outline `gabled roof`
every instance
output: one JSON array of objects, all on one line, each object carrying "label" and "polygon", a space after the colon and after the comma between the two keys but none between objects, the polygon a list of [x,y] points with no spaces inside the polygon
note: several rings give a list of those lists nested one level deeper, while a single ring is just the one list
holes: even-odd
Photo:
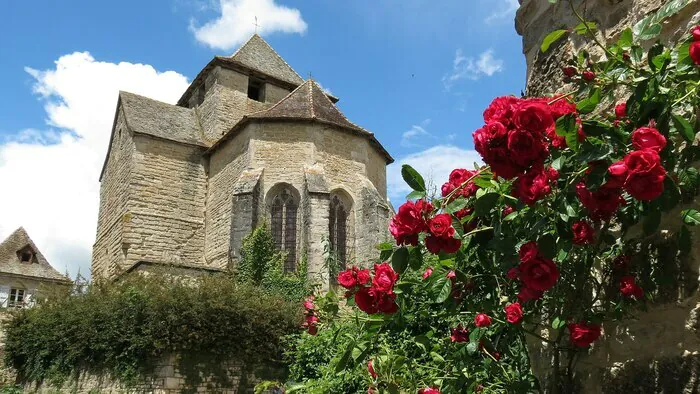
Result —
[{"label": "gabled roof", "polygon": [[197,116],[194,110],[162,102],[128,92],[120,91],[119,99],[123,109],[127,124],[132,132],[151,135],[156,137],[192,145],[208,146],[204,139]]},{"label": "gabled roof", "polygon": [[[39,280],[44,280],[64,282],[69,282],[69,279],[62,275],[51,266],[28,235],[24,228],[21,227],[16,230],[6,239],[0,245],[0,274],[7,274],[35,278]],[[18,254],[19,251],[26,247],[29,247],[35,255],[33,263],[22,263]]]},{"label": "gabled roof", "polygon": [[250,121],[312,121],[335,126],[370,139],[370,143],[379,150],[389,163],[393,162],[393,159],[371,132],[349,121],[335,105],[314,80],[307,80],[278,103],[267,109],[244,116],[236,125],[211,147],[209,151],[213,150],[231,135]]},{"label": "gabled roof", "polygon": [[255,34],[245,43],[231,56],[231,60],[258,71],[278,79],[297,85],[303,83],[303,79],[293,70],[261,36]]}]

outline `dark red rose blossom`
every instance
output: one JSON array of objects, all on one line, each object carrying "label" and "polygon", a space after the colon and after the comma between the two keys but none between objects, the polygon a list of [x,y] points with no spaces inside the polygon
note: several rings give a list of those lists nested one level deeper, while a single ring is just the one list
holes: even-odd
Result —
[{"label": "dark red rose blossom", "polygon": [[691,30],[691,34],[694,41],[700,41],[700,25],[696,25],[698,26],[694,26]]},{"label": "dark red rose blossom", "polygon": [[456,253],[459,249],[461,245],[461,239],[454,238],[450,237],[446,238],[433,236],[428,236],[425,241],[426,248],[433,254],[438,254],[442,251],[449,254]]},{"label": "dark red rose blossom", "polygon": [[480,313],[475,316],[475,324],[477,327],[481,327],[481,328],[490,326],[492,323],[492,319],[487,315],[483,313]]},{"label": "dark red rose blossom", "polygon": [[427,267],[422,276],[424,280],[426,279],[432,275],[433,271],[432,267]]},{"label": "dark red rose blossom", "polygon": [[626,275],[621,278],[619,287],[620,291],[624,296],[629,297],[633,297],[638,300],[642,299],[644,293],[642,288],[636,284],[634,276]]},{"label": "dark red rose blossom", "polygon": [[414,246],[418,244],[418,235],[420,232],[427,231],[427,223],[425,217],[433,208],[431,204],[423,200],[420,200],[416,202],[408,201],[399,207],[398,213],[392,219],[389,226],[389,230],[394,237],[398,245],[402,245],[409,244]]},{"label": "dark red rose blossom", "polygon": [[577,69],[574,67],[569,66],[567,67],[562,67],[562,71],[566,77],[572,77],[577,74]]},{"label": "dark red rose blossom", "polygon": [[468,342],[469,340],[469,331],[460,324],[459,325],[451,330],[451,336],[450,338],[452,342],[462,343],[464,342]]},{"label": "dark red rose blossom", "polygon": [[471,181],[466,182],[476,174],[476,171],[472,171],[464,169],[455,169],[450,174],[448,181],[441,187],[442,196],[445,197],[454,192],[455,196],[469,197],[474,195],[479,188],[478,186]]},{"label": "dark red rose blossom", "polygon": [[628,175],[625,184],[625,190],[636,199],[644,201],[650,201],[660,196],[664,189],[664,180],[666,175],[666,171],[661,165],[660,157],[656,151],[647,149],[629,153],[624,159],[625,166],[627,167]]},{"label": "dark red rose blossom", "polygon": [[611,187],[615,187],[622,188],[627,178],[627,168],[623,160],[619,161],[614,163],[609,166],[608,169],[609,176],[608,181],[606,184]]},{"label": "dark red rose blossom", "polygon": [[523,129],[517,129],[510,132],[508,138],[508,151],[511,156],[512,161],[521,167],[526,168],[537,162],[541,162],[548,154],[548,149],[541,134]]},{"label": "dark red rose blossom", "polygon": [[519,267],[520,274],[520,278],[527,287],[541,292],[548,290],[554,286],[559,277],[559,270],[552,260],[539,255],[537,258],[521,263]]},{"label": "dark red rose blossom", "polygon": [[436,237],[446,238],[453,237],[455,230],[452,224],[452,217],[448,214],[444,213],[437,215],[429,221],[429,230],[431,234]]},{"label": "dark red rose blossom", "polygon": [[352,289],[358,284],[356,276],[352,269],[348,269],[343,271],[338,274],[337,280],[340,285],[348,289]]},{"label": "dark red rose blossom", "polygon": [[527,302],[533,300],[540,299],[544,292],[533,289],[532,289],[526,286],[523,286],[517,295],[517,298],[522,302]]},{"label": "dark red rose blossom", "polygon": [[535,99],[529,99],[525,100],[521,100],[514,109],[513,114],[513,122],[516,128],[534,133],[544,133],[554,122],[551,111],[545,100]]},{"label": "dark red rose blossom", "polygon": [[395,301],[396,297],[396,293],[380,292],[375,292],[377,307],[378,311],[383,313],[390,314],[396,313],[398,309],[398,306]]},{"label": "dark red rose blossom", "polygon": [[370,281],[370,274],[368,269],[357,270],[357,276],[356,274],[358,284],[363,285],[368,284]]},{"label": "dark red rose blossom", "polygon": [[666,139],[655,127],[640,127],[633,132],[631,136],[633,147],[637,150],[650,149],[660,153],[666,145]]},{"label": "dark red rose blossom", "polygon": [[542,167],[537,167],[529,170],[526,174],[519,176],[514,185],[513,195],[518,198],[524,203],[528,205],[533,205],[538,201],[543,198],[551,192],[550,180],[547,174]]},{"label": "dark red rose blossom", "polygon": [[594,72],[590,71],[584,71],[582,74],[583,79],[586,81],[590,82],[596,79],[596,75]]},{"label": "dark red rose blossom", "polygon": [[613,267],[616,271],[621,272],[626,272],[629,268],[630,263],[631,261],[631,257],[627,255],[618,255],[613,261]]},{"label": "dark red rose blossom", "polygon": [[520,303],[516,302],[504,307],[504,310],[506,314],[506,319],[509,323],[513,324],[517,324],[521,322],[523,318],[523,311],[522,307]]},{"label": "dark red rose blossom", "polygon": [[529,241],[521,246],[519,250],[519,258],[521,262],[527,262],[535,259],[540,254],[538,246],[535,241]]},{"label": "dark red rose blossom", "polygon": [[418,391],[418,394],[441,394],[441,392],[436,388],[423,388]]},{"label": "dark red rose blossom", "polygon": [[691,42],[689,49],[689,55],[696,65],[700,65],[700,41],[696,41],[692,43]]},{"label": "dark red rose blossom", "polygon": [[514,207],[507,205],[502,211],[502,217],[505,217],[514,212],[515,212],[515,208],[512,208]]},{"label": "dark red rose blossom", "polygon": [[593,243],[594,239],[594,229],[587,222],[583,221],[577,221],[572,224],[573,240],[574,245],[584,245]]},{"label": "dark red rose blossom", "polygon": [[552,167],[548,167],[546,170],[546,172],[547,176],[550,181],[554,181],[558,180],[559,176],[559,171]]},{"label": "dark red rose blossom", "polygon": [[517,267],[511,267],[507,272],[506,277],[509,279],[514,280],[518,279],[520,275],[519,271]]},{"label": "dark red rose blossom", "polygon": [[378,312],[378,308],[375,301],[375,296],[374,291],[369,288],[362,287],[355,293],[354,298],[355,302],[359,309],[368,314],[374,314]]},{"label": "dark red rose blossom", "polygon": [[499,122],[506,126],[509,126],[513,116],[513,109],[521,100],[513,96],[502,96],[494,99],[484,112],[483,116],[485,123],[495,122],[493,121]]},{"label": "dark red rose blossom", "polygon": [[372,288],[379,291],[384,292],[391,292],[395,283],[398,279],[398,275],[391,266],[391,265],[386,262],[374,265],[374,278],[372,282]]},{"label": "dark red rose blossom", "polygon": [[606,221],[611,219],[619,209],[619,207],[625,203],[620,187],[611,185],[605,184],[597,190],[593,192],[589,191],[584,183],[581,182],[576,185],[576,192],[578,197],[582,204],[587,210],[590,217],[595,220],[602,220]]},{"label": "dark red rose blossom", "polygon": [[314,297],[313,296],[309,296],[304,302],[304,308],[308,310],[312,310],[315,309],[314,301]]},{"label": "dark red rose blossom", "polygon": [[[577,114],[576,105],[570,96],[565,97],[561,96],[557,96],[555,97],[551,97],[552,104],[549,104],[549,108],[554,121],[565,115],[570,114]],[[551,128],[555,125],[553,124],[549,127]]]},{"label": "dark red rose blossom", "polygon": [[588,346],[599,338],[601,334],[601,326],[594,324],[587,324],[584,322],[579,323],[572,323],[568,324],[568,328],[570,333],[570,339],[572,343],[576,346],[581,347],[586,347]]},{"label": "dark red rose blossom", "polygon": [[374,369],[373,365],[373,361],[371,358],[368,362],[367,367],[368,371],[373,379],[377,379],[377,375]]},{"label": "dark red rose blossom", "polygon": [[615,107],[615,114],[617,119],[621,119],[626,117],[627,115],[627,107],[626,102],[619,102]]}]

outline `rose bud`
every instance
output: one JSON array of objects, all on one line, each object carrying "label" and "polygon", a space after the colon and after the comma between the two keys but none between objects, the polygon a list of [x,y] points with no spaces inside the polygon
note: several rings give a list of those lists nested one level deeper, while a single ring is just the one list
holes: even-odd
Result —
[{"label": "rose bud", "polygon": [[583,79],[590,82],[596,79],[596,75],[594,72],[590,71],[584,71],[582,74]]}]

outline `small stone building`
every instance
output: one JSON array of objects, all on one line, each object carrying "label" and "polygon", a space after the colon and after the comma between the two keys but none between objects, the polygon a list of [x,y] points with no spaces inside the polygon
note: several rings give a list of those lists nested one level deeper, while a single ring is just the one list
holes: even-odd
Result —
[{"label": "small stone building", "polygon": [[257,226],[267,222],[278,249],[286,253],[285,269],[292,272],[304,258],[307,262],[310,276],[327,284],[328,276],[324,256],[324,246],[328,245],[344,263],[361,263],[377,256],[373,246],[385,239],[391,210],[386,192],[386,165],[394,161],[372,133],[350,122],[335,105],[338,99],[327,93],[313,80],[304,81],[260,36],[254,35],[231,57],[216,56],[204,67],[174,106],[127,92],[120,92],[108,151],[101,176],[100,210],[92,261],[93,276],[108,278],[133,270],[147,270],[154,265],[168,265],[191,271],[220,271],[235,263],[243,238]]},{"label": "small stone building", "polygon": [[0,308],[20,308],[33,305],[40,291],[54,285],[70,286],[71,282],[66,276],[62,275],[51,266],[24,229],[20,227],[0,244]]}]

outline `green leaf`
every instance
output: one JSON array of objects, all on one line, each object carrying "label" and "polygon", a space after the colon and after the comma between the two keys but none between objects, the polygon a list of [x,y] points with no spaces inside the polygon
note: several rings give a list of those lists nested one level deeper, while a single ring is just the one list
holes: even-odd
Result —
[{"label": "green leaf", "polygon": [[681,215],[683,219],[684,223],[688,224],[689,225],[696,225],[700,224],[700,211],[699,211],[695,209],[686,209],[681,212]]},{"label": "green leaf", "polygon": [[434,303],[442,303],[449,298],[452,290],[452,282],[444,276],[436,280],[431,291],[431,295]]},{"label": "green leaf", "polygon": [[457,198],[446,206],[444,210],[446,213],[453,214],[465,208],[468,203],[468,200],[464,198]]},{"label": "green leaf", "polygon": [[643,230],[645,234],[650,235],[656,232],[660,224],[661,220],[661,211],[656,210],[649,213],[645,215],[643,222]]},{"label": "green leaf", "polygon": [[594,120],[585,120],[582,122],[583,130],[586,136],[601,136],[607,134],[612,127],[611,125],[600,121]]},{"label": "green leaf", "polygon": [[693,142],[695,138],[695,132],[690,122],[684,118],[678,115],[673,114],[672,117],[674,125],[677,131],[689,142]]},{"label": "green leaf", "polygon": [[423,258],[420,247],[411,247],[409,251],[409,267],[414,270],[416,270],[420,269],[423,263]]},{"label": "green leaf", "polygon": [[555,4],[559,1],[557,0],[549,0],[547,1],[551,4]]},{"label": "green leaf", "polygon": [[478,348],[478,343],[476,342],[469,342],[467,346],[467,350],[468,354],[472,355],[475,354]]},{"label": "green leaf", "polygon": [[355,346],[355,342],[354,341],[350,343],[349,343],[346,349],[338,362],[335,367],[335,372],[338,373],[342,371],[347,368],[348,360],[351,358],[353,350]]},{"label": "green leaf", "polygon": [[561,30],[556,30],[548,34],[544,39],[542,43],[540,48],[542,52],[547,52],[552,44],[562,38],[567,32],[567,30],[563,29],[559,29]]},{"label": "green leaf", "polygon": [[622,48],[630,48],[632,44],[633,40],[633,34],[632,29],[628,27],[622,32],[618,41],[616,44]]},{"label": "green leaf", "polygon": [[662,29],[661,22],[668,17],[677,13],[694,0],[672,0],[665,4],[654,13],[647,16],[634,25],[633,30],[634,35],[638,37],[639,40],[648,40],[656,38],[660,33]]},{"label": "green leaf", "polygon": [[560,317],[555,317],[552,322],[552,328],[556,330],[557,330],[561,328],[565,325],[566,325],[566,321],[559,318]]},{"label": "green leaf", "polygon": [[414,190],[406,196],[406,199],[409,200],[418,200],[426,197],[426,192],[424,191],[416,191]]},{"label": "green leaf", "polygon": [[422,348],[422,351],[427,353],[432,347],[430,339],[426,336],[424,335],[419,335],[414,338],[415,343],[418,347]]},{"label": "green leaf", "polygon": [[393,250],[393,244],[388,242],[382,242],[384,243],[380,243],[375,246],[376,249],[381,251],[386,250]]},{"label": "green leaf", "polygon": [[574,31],[579,35],[583,35],[587,34],[589,30],[594,33],[597,29],[597,24],[594,22],[584,22],[586,23],[581,23],[574,28]]},{"label": "green leaf", "polygon": [[417,171],[410,166],[406,164],[402,165],[401,173],[404,180],[414,191],[426,192],[426,188],[424,179]]},{"label": "green leaf", "polygon": [[441,355],[434,351],[430,353],[431,357],[435,362],[444,363],[445,361],[445,360]]},{"label": "green leaf", "polygon": [[568,147],[574,151],[578,151],[578,126],[576,122],[576,116],[573,114],[568,114],[561,117],[556,121],[556,126],[555,130],[557,135],[565,137]]},{"label": "green leaf", "polygon": [[658,23],[654,23],[647,26],[642,30],[638,36],[639,41],[643,41],[650,40],[656,38],[661,33],[662,29],[662,25]]},{"label": "green leaf", "polygon": [[395,271],[401,274],[405,271],[408,265],[409,259],[409,252],[406,247],[402,247],[395,250],[392,256],[391,264]]},{"label": "green leaf", "polygon": [[593,112],[597,106],[600,102],[600,95],[601,93],[599,88],[596,88],[591,95],[591,96],[581,101],[577,105],[577,109],[579,113],[586,114]]},{"label": "green leaf", "polygon": [[688,254],[692,248],[692,238],[690,232],[685,225],[680,228],[678,235],[678,241],[679,251],[684,255]]},{"label": "green leaf", "polygon": [[537,239],[537,244],[542,254],[546,257],[550,259],[555,257],[557,253],[557,248],[556,241],[555,237],[551,234],[545,234]]},{"label": "green leaf", "polygon": [[482,188],[488,188],[494,186],[492,185],[490,177],[480,176],[473,179],[472,182],[478,186]]},{"label": "green leaf", "polygon": [[566,157],[562,155],[563,156],[560,156],[556,159],[552,161],[551,166],[558,171],[561,171],[566,161]]},{"label": "green leaf", "polygon": [[475,200],[474,204],[475,214],[478,216],[483,216],[487,215],[490,211],[496,204],[500,196],[500,194],[493,192],[484,194]]}]

